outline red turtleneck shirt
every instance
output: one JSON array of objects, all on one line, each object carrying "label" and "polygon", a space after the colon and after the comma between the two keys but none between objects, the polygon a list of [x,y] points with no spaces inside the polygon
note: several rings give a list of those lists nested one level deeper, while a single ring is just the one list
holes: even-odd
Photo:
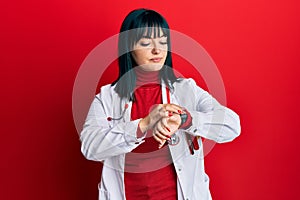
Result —
[{"label": "red turtleneck shirt", "polygon": [[[163,148],[159,149],[158,148],[159,143],[152,137],[151,131],[148,131],[146,135],[145,142],[140,145],[130,153],[126,154],[124,179],[126,200],[177,200],[177,176],[172,161],[168,146],[166,144]],[[148,115],[149,111],[153,105],[162,103],[162,93],[159,75],[159,71],[149,72],[144,71],[138,68],[135,68],[136,76],[137,77],[135,95],[135,100],[132,105],[131,116],[132,120],[145,117]]]}]

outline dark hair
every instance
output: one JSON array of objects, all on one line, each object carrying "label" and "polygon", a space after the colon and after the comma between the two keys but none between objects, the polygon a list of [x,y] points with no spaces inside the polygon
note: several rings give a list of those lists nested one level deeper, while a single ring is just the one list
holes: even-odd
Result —
[{"label": "dark hair", "polygon": [[131,54],[132,49],[135,43],[139,41],[143,36],[151,37],[153,31],[154,37],[161,35],[160,34],[161,30],[166,37],[167,35],[168,50],[166,58],[164,65],[160,71],[160,77],[165,83],[169,89],[173,90],[173,83],[177,81],[177,79],[173,71],[171,52],[170,37],[170,33],[169,26],[166,20],[158,13],[152,10],[144,9],[138,9],[130,12],[125,18],[121,26],[119,37],[118,46],[118,53],[119,75],[116,81],[112,83],[112,85],[116,84],[115,90],[121,98],[126,98],[134,100],[134,92],[136,81],[136,76],[134,70],[132,70],[136,65],[136,64]]}]

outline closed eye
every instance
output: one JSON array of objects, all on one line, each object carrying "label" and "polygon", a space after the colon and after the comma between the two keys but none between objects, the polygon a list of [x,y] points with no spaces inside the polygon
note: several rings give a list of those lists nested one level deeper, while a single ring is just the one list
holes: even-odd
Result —
[{"label": "closed eye", "polygon": [[140,43],[141,46],[146,47],[150,45],[150,43]]}]

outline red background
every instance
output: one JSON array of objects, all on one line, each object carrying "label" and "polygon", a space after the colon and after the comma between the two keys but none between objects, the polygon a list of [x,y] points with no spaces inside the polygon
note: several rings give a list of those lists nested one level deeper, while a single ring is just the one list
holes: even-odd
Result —
[{"label": "red background", "polygon": [[[1,172],[0,199],[97,199],[97,186],[100,176],[100,163],[85,160],[80,151],[80,144],[72,116],[72,91],[76,74],[82,62],[91,50],[105,39],[117,33],[124,17],[132,9],[143,7],[155,9],[166,17],[172,29],[185,33],[196,40],[206,49],[218,66],[224,81],[227,97],[228,106],[237,112],[241,118],[242,130],[241,136],[231,143],[218,145],[206,157],[206,170],[211,179],[211,191],[214,199],[221,200],[286,199],[296,199],[299,191],[299,158],[297,144],[299,140],[299,107],[300,93],[299,89],[300,31],[299,1],[294,0],[278,1],[265,0],[229,1],[214,0],[196,1],[125,1],[67,0],[33,1],[1,1],[1,22],[0,31],[1,65],[0,81],[1,85]],[[176,68],[180,70],[185,62],[177,58]],[[113,75],[102,79],[103,83],[111,81]],[[194,74],[184,68],[183,74],[187,76]]]}]

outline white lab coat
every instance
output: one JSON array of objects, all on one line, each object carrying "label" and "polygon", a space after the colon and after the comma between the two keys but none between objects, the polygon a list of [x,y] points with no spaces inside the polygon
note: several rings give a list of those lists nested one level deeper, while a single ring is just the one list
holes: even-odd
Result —
[{"label": "white lab coat", "polygon": [[[178,130],[176,133],[180,139],[178,144],[174,146],[169,146],[174,166],[178,177],[177,182],[178,200],[208,200],[212,198],[209,189],[209,179],[204,170],[204,161],[202,139],[198,140],[201,149],[195,151],[194,156],[190,153],[184,132],[194,136],[198,136],[212,140],[218,143],[230,142],[240,134],[240,123],[238,115],[231,110],[219,104],[212,96],[202,89],[198,87],[193,79],[183,79],[182,81],[174,83],[174,90],[170,92],[171,103],[177,104],[187,109],[192,117],[192,125],[186,130]],[[124,166],[126,153],[130,152],[144,142],[144,137],[137,138],[136,133],[140,119],[131,121],[130,118],[132,102],[119,98],[118,94],[114,91],[114,86],[106,85],[101,88],[101,92],[97,95],[92,103],[80,137],[82,144],[81,150],[83,154],[87,159],[97,161],[103,161],[102,177],[99,186],[99,200],[125,200],[124,177]],[[116,118],[122,115],[125,104],[129,104],[124,116],[121,120],[116,120],[108,121],[106,117],[112,117]],[[165,84],[162,84],[163,98],[163,103],[167,103]]]}]

